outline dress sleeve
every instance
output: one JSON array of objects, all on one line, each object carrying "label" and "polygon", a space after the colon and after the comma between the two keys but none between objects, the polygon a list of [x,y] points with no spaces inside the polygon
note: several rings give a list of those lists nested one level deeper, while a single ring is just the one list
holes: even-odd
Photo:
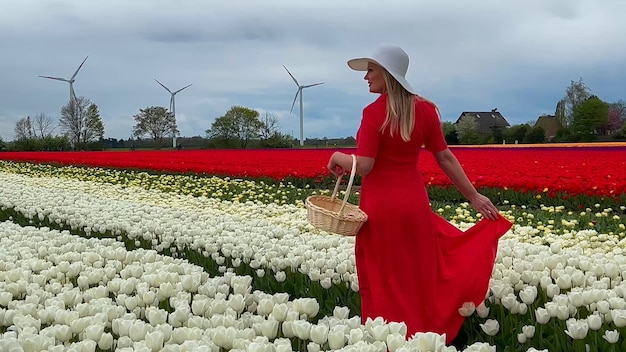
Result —
[{"label": "dress sleeve", "polygon": [[422,107],[426,123],[426,131],[424,135],[424,145],[426,149],[434,153],[444,150],[448,147],[444,137],[439,113],[436,106],[428,102],[423,102]]},{"label": "dress sleeve", "polygon": [[356,155],[361,156],[376,158],[378,153],[378,149],[380,140],[380,126],[376,115],[376,111],[371,106],[364,109],[360,126],[357,133],[357,150]]}]

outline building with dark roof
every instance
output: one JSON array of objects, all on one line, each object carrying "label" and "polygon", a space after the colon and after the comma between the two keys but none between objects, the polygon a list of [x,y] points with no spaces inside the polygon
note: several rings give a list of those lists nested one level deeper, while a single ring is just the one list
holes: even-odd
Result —
[{"label": "building with dark roof", "polygon": [[560,124],[555,115],[541,115],[537,120],[534,127],[541,127],[545,132],[546,140],[551,141],[555,137],[557,133],[560,128]]},{"label": "building with dark roof", "polygon": [[505,128],[510,126],[510,125],[503,115],[495,108],[488,112],[462,112],[461,114],[455,123],[458,123],[462,118],[467,117],[475,118],[474,119],[478,125],[478,132],[481,134],[492,134],[496,130]]}]

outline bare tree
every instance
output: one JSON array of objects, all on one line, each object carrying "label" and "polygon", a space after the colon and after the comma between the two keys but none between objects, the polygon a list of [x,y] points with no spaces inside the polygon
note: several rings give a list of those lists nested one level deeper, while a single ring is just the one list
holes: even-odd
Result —
[{"label": "bare tree", "polygon": [[280,128],[278,120],[276,116],[270,112],[266,112],[264,117],[261,120],[261,126],[259,132],[261,139],[265,140],[269,139],[274,136],[278,133]]},{"label": "bare tree", "polygon": [[[99,114],[94,115],[92,110],[95,105],[85,98],[81,96],[71,101],[61,109],[60,125],[63,132],[69,139],[71,144],[76,148],[80,148],[85,144],[103,136],[104,132],[104,128],[101,120]],[[97,114],[97,106],[95,110]]]},{"label": "bare tree", "polygon": [[572,124],[573,120],[574,110],[581,104],[591,97],[590,89],[585,85],[582,78],[579,78],[579,81],[573,81],[572,79],[570,86],[566,90],[566,94],[564,98],[565,118],[565,122],[564,126],[568,127]]},{"label": "bare tree", "polygon": [[47,116],[43,113],[41,113],[34,117],[32,123],[32,127],[33,133],[36,138],[43,138],[52,135],[55,128],[53,120],[51,117]]},{"label": "bare tree", "polygon": [[16,123],[14,130],[15,136],[15,140],[23,140],[33,138],[33,129],[31,121],[29,116],[19,119]]}]

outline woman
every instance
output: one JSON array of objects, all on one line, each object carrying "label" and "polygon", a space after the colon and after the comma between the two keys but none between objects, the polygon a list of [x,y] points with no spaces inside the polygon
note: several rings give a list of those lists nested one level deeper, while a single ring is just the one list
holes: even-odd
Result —
[{"label": "woman", "polygon": [[[466,302],[472,302],[477,306],[484,301],[495,258],[498,240],[512,225],[499,215],[497,209],[489,199],[477,191],[468,179],[459,162],[447,147],[442,131],[438,111],[435,105],[417,94],[405,78],[409,60],[408,56],[401,48],[394,46],[382,46],[371,57],[349,60],[348,64],[352,69],[367,72],[364,78],[368,83],[370,92],[380,94],[376,100],[364,109],[361,124],[357,133],[357,173],[362,175],[360,207],[369,217],[357,235],[355,252],[363,319],[381,317],[388,321],[406,322],[408,330],[407,338],[418,332],[430,331],[445,334],[448,342],[452,341],[459,331],[464,319],[457,310]],[[422,146],[434,154],[439,166],[474,207],[485,218],[466,232],[462,232],[432,211],[421,173],[416,166]],[[328,167],[333,174],[340,175],[352,168],[352,156],[336,151],[329,160]]]}]

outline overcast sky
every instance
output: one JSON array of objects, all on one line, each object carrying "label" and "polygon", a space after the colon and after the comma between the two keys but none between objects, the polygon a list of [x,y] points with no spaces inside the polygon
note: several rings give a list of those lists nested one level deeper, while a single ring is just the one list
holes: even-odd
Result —
[{"label": "overcast sky", "polygon": [[15,123],[21,118],[43,113],[58,121],[61,107],[69,100],[69,84],[37,77],[41,75],[70,78],[85,57],[89,56],[73,83],[76,95],[86,97],[98,105],[105,127],[105,137],[129,139],[138,110],[151,106],[169,107],[170,94],[155,82],[155,78],[173,90],[194,84],[176,96],[176,116],[181,136],[204,136],[211,123],[235,104],[276,115],[283,133],[299,136],[298,104],[289,113],[297,88],[282,66],[286,66],[302,85],[321,82],[325,84],[304,90],[304,138],[354,136],[364,106],[376,98],[368,89],[361,72],[351,71],[346,64],[347,59],[371,54],[380,43],[401,45],[411,58],[407,79],[422,95],[438,103],[444,121],[455,121],[463,111],[488,111],[496,107],[512,125],[532,121],[542,114],[552,112],[571,80],[583,79],[595,95],[608,102],[626,99],[626,1],[622,0],[340,0],[240,0],[220,1],[198,0],[0,0],[0,137],[6,141],[13,140]]}]

